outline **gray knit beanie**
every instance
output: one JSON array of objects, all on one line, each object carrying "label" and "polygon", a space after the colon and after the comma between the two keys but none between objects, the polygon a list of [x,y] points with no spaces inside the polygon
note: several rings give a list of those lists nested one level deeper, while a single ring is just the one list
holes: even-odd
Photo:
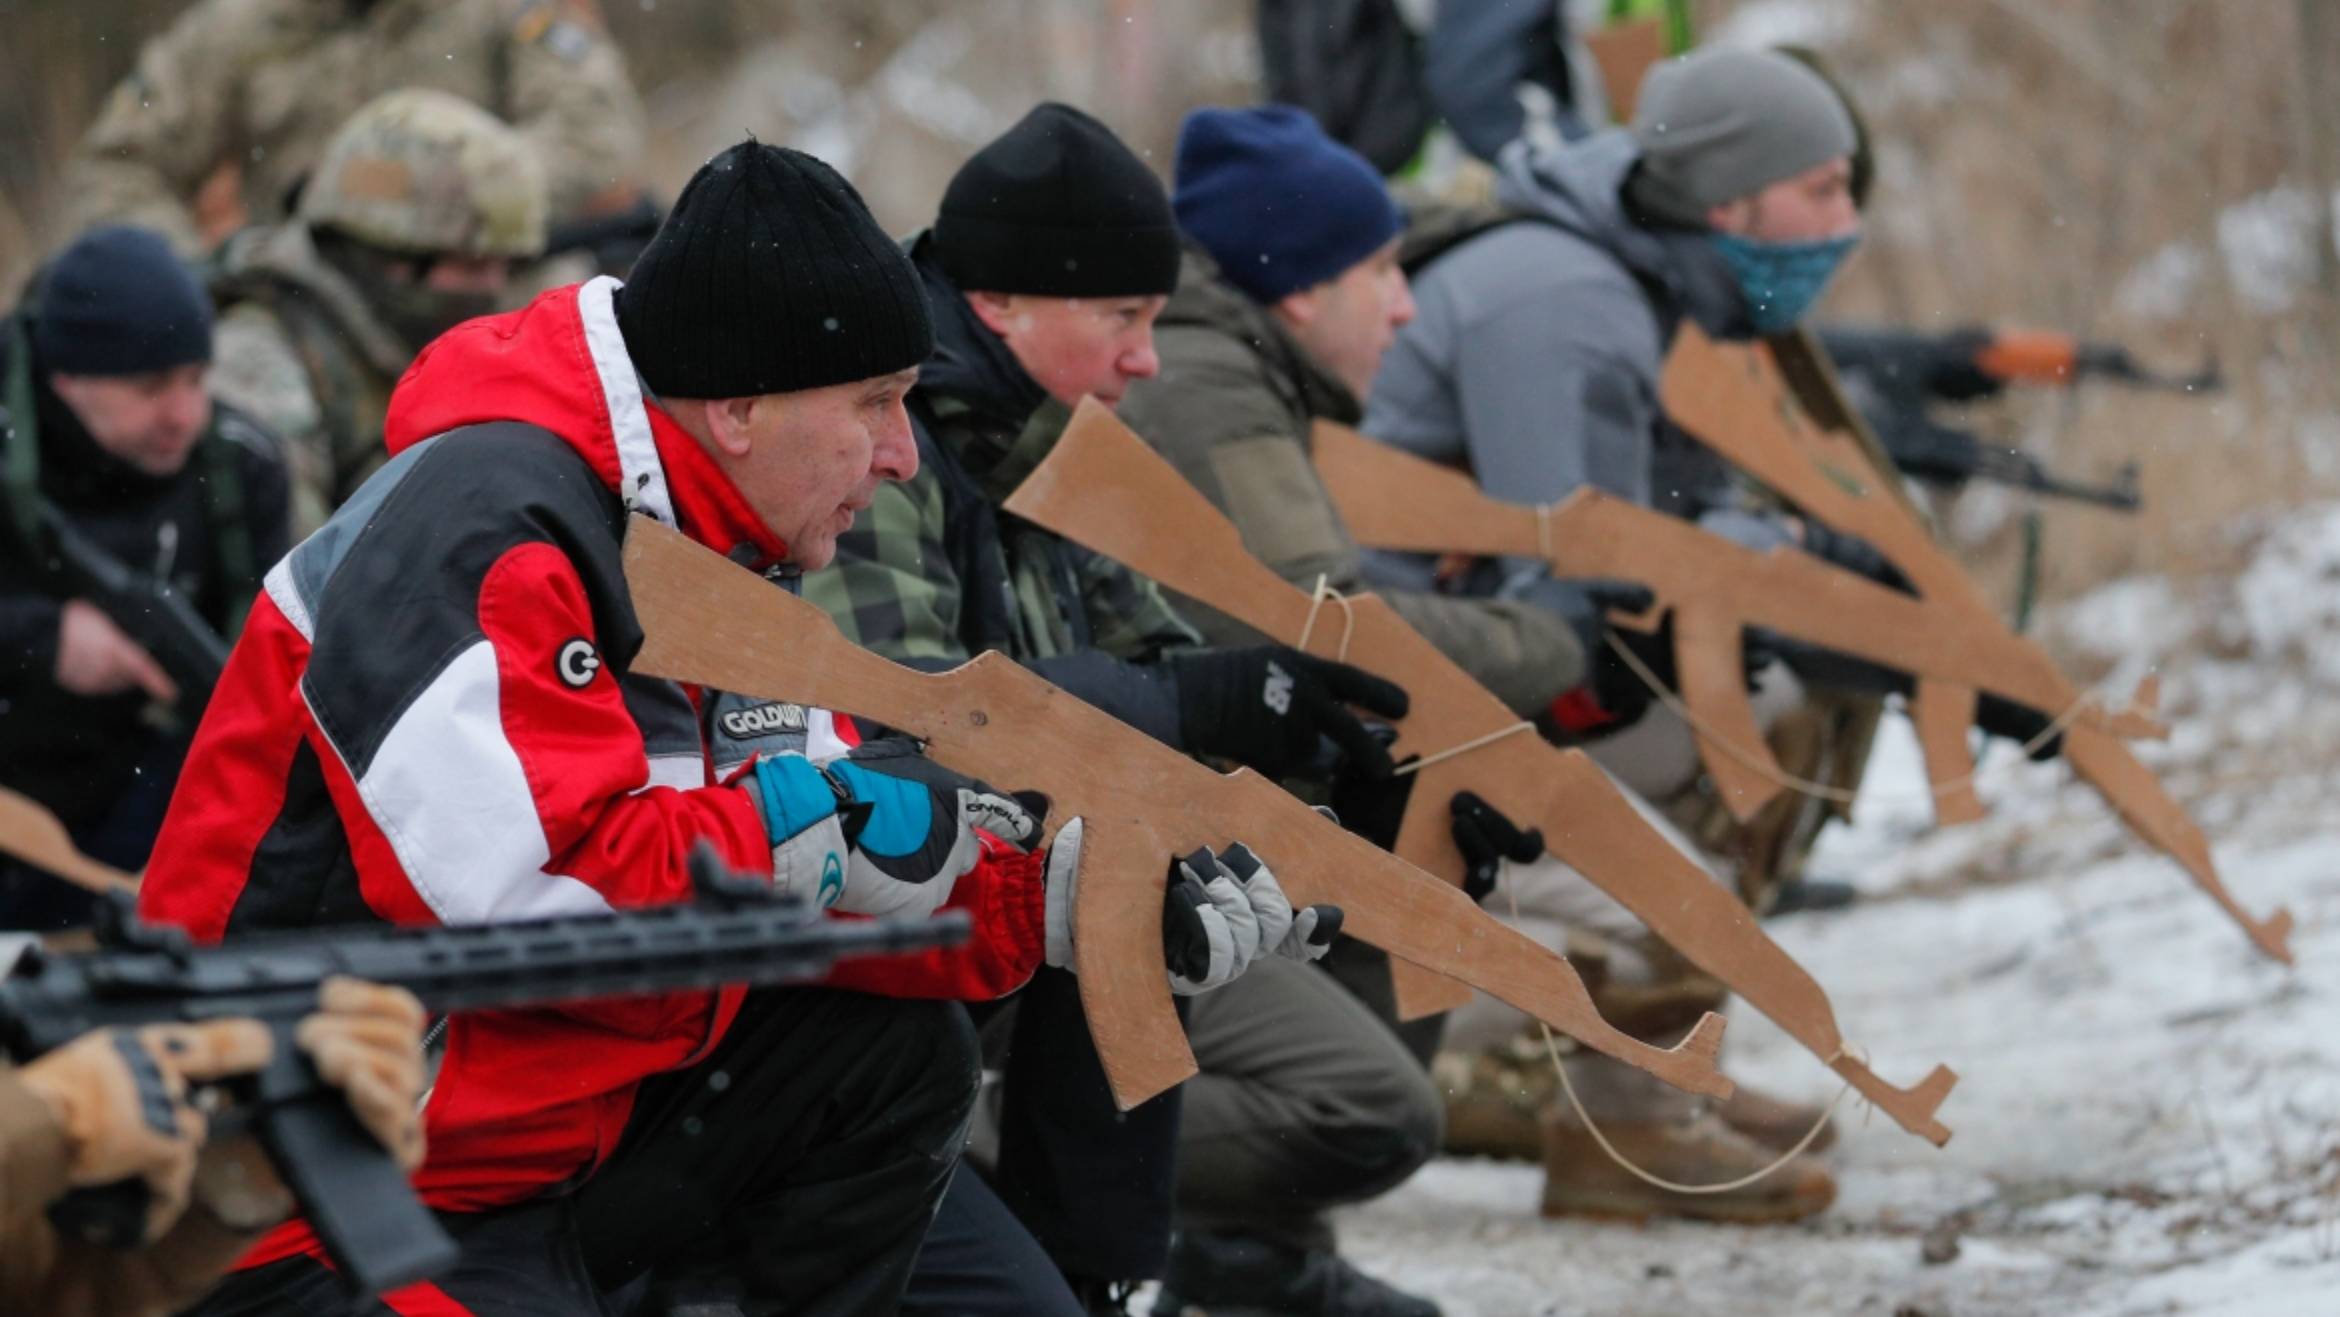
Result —
[{"label": "gray knit beanie", "polygon": [[1640,91],[1630,132],[1645,154],[1633,183],[1633,202],[1657,220],[1703,228],[1707,211],[1854,151],[1857,135],[1845,104],[1823,78],[1795,59],[1774,51],[1715,48],[1666,61],[1649,71]]}]

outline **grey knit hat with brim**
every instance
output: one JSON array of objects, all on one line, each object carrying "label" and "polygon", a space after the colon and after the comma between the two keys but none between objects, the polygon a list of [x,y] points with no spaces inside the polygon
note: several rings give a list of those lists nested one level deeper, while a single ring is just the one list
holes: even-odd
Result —
[{"label": "grey knit hat with brim", "polygon": [[1754,194],[1856,149],[1857,135],[1850,115],[1839,96],[1820,75],[1791,57],[1769,50],[1707,49],[1667,61],[1650,70],[1641,89],[1630,130],[1644,154],[1633,188],[1633,201],[1657,220],[1703,228],[1708,209]]}]

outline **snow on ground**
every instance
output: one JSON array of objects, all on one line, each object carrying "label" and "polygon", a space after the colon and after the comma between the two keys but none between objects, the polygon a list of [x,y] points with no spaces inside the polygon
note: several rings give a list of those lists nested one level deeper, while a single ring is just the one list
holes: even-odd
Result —
[{"label": "snow on ground", "polygon": [[[2117,585],[2064,611],[2065,630],[2125,632],[2158,643],[2173,738],[2138,748],[2214,839],[2221,874],[2248,910],[2291,908],[2297,969],[2265,962],[2173,863],[2138,844],[2063,766],[1986,756],[1987,822],[1949,831],[1931,828],[1914,737],[1898,719],[1882,734],[1855,824],[1825,836],[1815,869],[1854,878],[1866,898],[1849,911],[1776,920],[1771,931],[1831,992],[1843,1031],[1887,1078],[1909,1084],[1939,1060],[1963,1076],[1940,1115],[1956,1134],[1940,1151],[1846,1101],[1841,1144],[1827,1156],[1842,1185],[1837,1206],[1811,1224],[1781,1229],[1542,1222],[1536,1215],[1538,1168],[1441,1160],[1394,1194],[1342,1217],[1345,1245],[1368,1268],[1444,1302],[1451,1317],[1527,1314],[2077,1314],[2081,1316],[2340,1314],[2340,820],[2329,807],[2340,750],[2340,511],[2326,507],[2276,525],[2252,570],[2237,582],[2182,593],[2163,583]],[[1817,1061],[1752,1011],[1735,1010],[1725,1061],[1733,1076],[1777,1093],[1824,1100],[1839,1086]],[[1954,1259],[1925,1262],[1927,1237],[1957,1241]]]}]

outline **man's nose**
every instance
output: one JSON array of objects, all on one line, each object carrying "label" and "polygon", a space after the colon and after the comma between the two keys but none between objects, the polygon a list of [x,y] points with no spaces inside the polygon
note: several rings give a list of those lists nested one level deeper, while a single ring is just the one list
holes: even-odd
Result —
[{"label": "man's nose", "polygon": [[1401,271],[1396,277],[1395,295],[1390,311],[1390,322],[1393,327],[1402,327],[1415,319],[1417,308],[1411,293],[1409,282]]},{"label": "man's nose", "polygon": [[886,427],[875,446],[873,465],[874,471],[880,478],[900,482],[914,478],[919,469],[920,461],[914,436],[905,406],[897,401],[888,411]]},{"label": "man's nose", "polygon": [[1156,377],[1160,370],[1160,358],[1150,339],[1136,349],[1123,355],[1119,364],[1120,373],[1131,379],[1150,379]]}]

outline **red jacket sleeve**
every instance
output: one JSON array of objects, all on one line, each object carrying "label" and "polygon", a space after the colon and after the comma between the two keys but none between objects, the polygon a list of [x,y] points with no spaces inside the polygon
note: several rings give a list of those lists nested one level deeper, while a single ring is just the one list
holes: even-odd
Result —
[{"label": "red jacket sleeve", "polygon": [[[1027,853],[982,832],[983,858],[972,871],[960,878],[944,908],[968,911],[973,924],[973,937],[964,947],[840,962],[825,981],[832,986],[887,996],[982,1001],[1005,995],[1024,985],[1041,965],[1045,948],[1045,850]],[[835,913],[836,919],[861,917]]]}]

